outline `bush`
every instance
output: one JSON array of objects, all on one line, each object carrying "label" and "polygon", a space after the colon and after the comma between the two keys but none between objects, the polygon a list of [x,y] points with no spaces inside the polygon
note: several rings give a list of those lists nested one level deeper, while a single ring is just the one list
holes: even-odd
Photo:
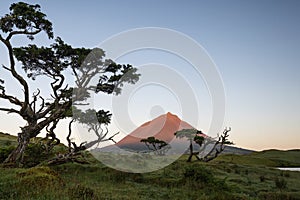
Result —
[{"label": "bush", "polygon": [[198,181],[205,183],[207,183],[212,182],[213,178],[213,175],[211,171],[202,166],[194,167],[196,166],[189,166],[185,168],[184,177],[191,180]]},{"label": "bush", "polygon": [[[16,175],[16,181],[14,187],[13,187],[15,192],[16,190],[18,198],[15,199],[36,199],[42,195],[45,195],[51,191],[56,192],[60,190],[65,185],[64,182],[59,175],[48,167],[35,167],[33,168],[20,170]],[[55,194],[51,194],[52,196]]]},{"label": "bush", "polygon": [[281,190],[288,188],[287,187],[287,183],[285,179],[281,178],[280,179],[277,177],[276,176],[275,183],[276,188],[280,189]]},{"label": "bush", "polygon": [[261,182],[264,182],[266,178],[264,177],[266,176],[262,175],[259,177]]},{"label": "bush", "polygon": [[36,141],[38,142],[31,143],[28,145],[25,151],[24,156],[24,166],[27,167],[33,167],[39,164],[44,161],[49,159],[54,156],[54,154],[52,150],[48,152],[45,149],[45,147],[43,143]]},{"label": "bush", "polygon": [[8,146],[4,147],[1,147],[0,150],[0,163],[4,162],[4,161],[15,148],[14,146]]}]

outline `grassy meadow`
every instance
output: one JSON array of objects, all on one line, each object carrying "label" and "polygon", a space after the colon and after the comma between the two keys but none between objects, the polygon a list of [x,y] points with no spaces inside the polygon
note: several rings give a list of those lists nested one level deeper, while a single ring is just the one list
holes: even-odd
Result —
[{"label": "grassy meadow", "polygon": [[[196,162],[186,163],[187,156],[185,155],[170,165],[157,171],[142,174],[121,172],[107,167],[93,158],[87,151],[83,157],[91,164],[66,163],[61,165],[49,166],[42,164],[34,167],[22,168],[11,168],[4,165],[0,165],[0,199],[94,199],[131,199],[213,199],[268,199],[272,200],[281,199],[300,199],[300,172],[286,171],[282,171],[274,168],[278,166],[300,166],[300,150],[285,151],[269,150],[268,151],[256,152],[249,155],[222,155],[211,162],[207,163]],[[4,150],[16,144],[12,136],[0,134],[0,154],[5,154]]]}]

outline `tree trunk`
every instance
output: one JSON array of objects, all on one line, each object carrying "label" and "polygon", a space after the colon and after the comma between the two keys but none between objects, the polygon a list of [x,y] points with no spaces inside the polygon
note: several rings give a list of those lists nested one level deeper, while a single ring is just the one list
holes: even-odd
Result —
[{"label": "tree trunk", "polygon": [[187,162],[191,162],[193,154],[193,147],[192,140],[190,140],[190,144],[189,148],[190,150],[190,154],[188,159]]},{"label": "tree trunk", "polygon": [[30,134],[23,133],[23,132],[18,134],[18,145],[15,150],[12,151],[12,152],[4,162],[5,163],[19,164],[23,162],[23,158],[25,150],[29,143],[30,139]]}]

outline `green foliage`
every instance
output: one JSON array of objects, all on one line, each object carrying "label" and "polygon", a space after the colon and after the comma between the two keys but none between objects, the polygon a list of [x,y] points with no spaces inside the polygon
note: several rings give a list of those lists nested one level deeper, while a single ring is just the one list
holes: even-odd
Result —
[{"label": "green foliage", "polygon": [[[10,162],[17,163],[24,157],[29,161],[29,166],[33,166],[44,158],[41,148],[36,145],[30,145],[24,155],[24,149],[26,148],[27,140],[38,136],[42,130],[46,129],[48,131],[47,136],[54,138],[58,141],[56,145],[59,144],[59,140],[56,136],[54,130],[59,120],[72,116],[71,112],[72,106],[79,102],[85,101],[91,94],[91,92],[100,92],[117,95],[121,93],[121,89],[125,83],[132,84],[136,83],[139,79],[140,74],[137,73],[137,69],[128,64],[118,64],[111,60],[105,58],[105,52],[99,48],[90,49],[84,48],[75,48],[67,44],[58,36],[50,46],[40,46],[31,43],[26,46],[22,46],[14,48],[11,39],[15,36],[20,35],[24,35],[33,40],[35,35],[42,31],[46,32],[49,39],[53,39],[52,23],[46,19],[46,15],[40,11],[40,5],[32,5],[22,2],[17,3],[13,3],[10,8],[10,13],[0,18],[0,40],[6,47],[8,51],[9,63],[6,68],[10,73],[11,77],[17,80],[24,90],[24,100],[5,94],[4,80],[0,78],[0,83],[1,99],[9,100],[10,103],[20,106],[17,110],[15,109],[5,108],[1,110],[16,113],[27,122],[25,126],[21,127],[22,132],[19,135],[20,151],[16,151],[14,156],[10,156]],[[111,115],[108,111],[101,110],[97,111],[89,110],[79,119],[81,123],[88,123],[89,130],[93,130],[98,137],[98,140],[102,140],[107,135],[102,135],[102,124],[107,125],[110,123]],[[34,80],[39,76],[46,77],[50,79],[49,83],[52,89],[48,95],[53,98],[45,98],[39,90],[33,94],[33,100],[29,99],[31,86],[29,82],[20,75],[15,68],[15,64],[14,57],[19,61],[28,78]],[[67,70],[71,71],[75,78],[75,88],[68,86],[65,74]],[[98,83],[91,85],[91,81],[94,76],[100,77]],[[95,112],[96,121],[86,117],[93,112]],[[70,144],[71,126],[67,139]],[[88,145],[92,145],[101,141],[93,141]],[[40,152],[40,158],[34,157]],[[76,149],[75,143],[73,148]]]},{"label": "green foliage", "polygon": [[[300,191],[300,172],[289,172],[290,177],[279,176],[279,179],[284,178],[288,186],[281,191],[274,185],[275,177],[281,174],[279,170],[274,169],[261,166],[245,165],[211,162],[213,163],[185,163],[186,155],[175,162],[163,169],[151,173],[139,174],[122,172],[109,168],[98,162],[92,164],[86,165],[71,163],[49,167],[36,167],[28,169],[4,168],[0,168],[0,198],[9,199],[116,199],[143,199],[206,199],[210,200],[219,199],[253,200],[268,199],[299,199]],[[265,180],[262,183],[258,177],[265,176]],[[227,169],[232,169],[229,173]],[[238,175],[235,171],[239,171]]]},{"label": "green foliage", "polygon": [[165,141],[157,139],[154,137],[150,137],[142,139],[139,141],[142,142],[146,144],[149,150],[155,151],[159,150],[168,145]]},{"label": "green foliage", "polygon": [[16,146],[17,144],[17,137],[15,136],[10,135],[5,133],[1,133],[0,131],[0,145],[1,147],[10,146]]},{"label": "green foliage", "polygon": [[15,148],[16,143],[16,136],[12,136],[8,134],[5,134],[0,132],[0,163],[2,163],[9,155]]},{"label": "green foliage", "polygon": [[84,111],[84,112],[79,109],[78,110],[75,106],[73,109],[73,117],[79,122],[83,124],[91,126],[91,125],[102,124],[107,125],[110,123],[112,115],[109,111],[106,111],[102,109],[97,111],[97,112],[93,109],[88,109]]},{"label": "green foliage", "polygon": [[79,68],[83,61],[79,61],[82,57],[86,57],[91,51],[90,49],[78,48],[72,48],[71,46],[64,43],[61,38],[58,37],[53,44],[49,47],[43,47],[45,46],[39,47],[34,44],[30,44],[26,47],[14,48],[14,54],[17,59],[22,63],[22,67],[25,71],[28,77],[34,79],[38,76],[42,75],[51,76],[60,76],[62,71],[71,66],[75,68]]},{"label": "green foliage", "polygon": [[11,13],[7,14],[0,19],[0,29],[5,33],[9,33],[15,31],[19,31],[24,34],[26,34],[29,39],[33,39],[33,35],[30,33],[37,31],[42,31],[42,30],[46,32],[49,38],[53,38],[52,23],[46,19],[46,15],[40,11],[40,6],[38,5],[30,5],[26,3],[22,2],[18,2],[20,3],[14,3],[9,7],[10,12]]},{"label": "green foliage", "polygon": [[194,142],[198,144],[199,146],[203,146],[202,145],[204,141],[204,137],[202,136],[196,135],[194,138]]},{"label": "green foliage", "polygon": [[262,175],[259,177],[261,182],[264,182],[266,178],[264,177],[266,176]]},{"label": "green foliage", "polygon": [[15,148],[14,146],[3,146],[5,147],[0,147],[0,163],[2,163],[9,155]]},{"label": "green foliage", "polygon": [[94,192],[94,190],[89,187],[83,186],[79,184],[76,185],[76,186],[69,188],[68,193],[69,193],[69,197],[72,199],[89,200],[96,199]]},{"label": "green foliage", "polygon": [[121,89],[124,84],[124,83],[135,84],[139,79],[140,74],[137,73],[137,69],[132,67],[134,66],[128,64],[126,65],[116,64],[115,62],[111,62],[105,69],[106,74],[107,73],[111,75],[110,76],[104,75],[100,76],[99,81],[96,88],[96,92],[103,92],[109,94],[115,93],[113,94],[118,95],[121,93]]},{"label": "green foliage", "polygon": [[300,193],[295,193],[297,194],[292,193],[282,192],[263,192],[259,194],[259,199],[268,200],[297,200],[299,199],[299,195]]},{"label": "green foliage", "polygon": [[300,166],[300,151],[298,150],[281,151],[279,150],[268,150],[266,151],[256,152],[246,155],[232,155],[230,154],[226,155],[222,155],[217,158],[213,161],[211,162],[222,162],[236,164],[254,165],[259,166],[280,167],[296,167]]},{"label": "green foliage", "polygon": [[192,140],[194,139],[197,134],[198,131],[195,129],[184,129],[179,131],[178,131],[175,133],[173,134],[178,138],[186,138]]},{"label": "green foliage", "polygon": [[197,144],[200,146],[201,146],[204,141],[205,137],[204,139],[203,135],[202,131],[201,131],[194,129],[185,129],[178,131],[173,134],[178,138],[186,138],[190,140],[192,140]]},{"label": "green foliage", "polygon": [[[32,168],[19,172],[16,173],[17,182],[15,188],[19,193],[24,193],[28,195],[28,193],[34,196],[39,196],[46,191],[53,190],[63,186],[65,184],[59,175],[59,174],[47,167],[34,167],[36,168]],[[25,185],[31,187],[24,187]]]},{"label": "green foliage", "polygon": [[24,156],[23,161],[24,167],[32,167],[37,165],[54,157],[56,152],[58,152],[62,153],[66,151],[66,147],[60,146],[55,147],[54,149],[52,148],[47,151],[47,147],[46,146],[47,144],[42,142],[41,139],[36,139],[38,140],[32,140],[27,147],[24,153]]},{"label": "green foliage", "polygon": [[183,173],[185,179],[201,183],[207,184],[212,182],[214,178],[212,172],[206,168],[200,165],[200,166],[195,165],[193,166],[189,166],[185,167],[184,175]]},{"label": "green foliage", "polygon": [[114,170],[111,172],[110,179],[112,181],[118,183],[125,183],[125,181],[126,181],[128,177],[127,178],[128,173],[122,172],[123,171]]},{"label": "green foliage", "polygon": [[287,187],[287,183],[285,179],[284,178],[280,178],[276,177],[274,182],[275,182],[276,189],[277,188],[281,190],[288,188]]}]

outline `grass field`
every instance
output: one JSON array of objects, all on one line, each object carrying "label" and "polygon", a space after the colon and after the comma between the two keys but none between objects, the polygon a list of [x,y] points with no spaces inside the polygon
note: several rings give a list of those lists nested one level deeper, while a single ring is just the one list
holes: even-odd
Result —
[{"label": "grass field", "polygon": [[300,165],[300,150],[290,150],[286,151],[274,150],[265,150],[267,151],[255,152],[248,155],[223,155],[222,157],[218,158],[218,162],[228,162],[236,164],[243,164],[260,166],[279,167],[299,167]]},{"label": "grass field", "polygon": [[16,137],[8,134],[2,133],[0,131],[0,147],[12,145],[16,145],[17,143]]},{"label": "grass field", "polygon": [[[283,171],[273,168],[279,164],[283,164],[280,166],[297,166],[299,161],[300,151],[285,151],[271,150],[251,154],[246,156],[236,155],[222,155],[215,160],[209,163],[194,162],[190,163],[186,162],[187,156],[183,156],[175,162],[164,168],[154,172],[141,174],[121,172],[107,167],[93,158],[90,154],[86,153],[85,157],[91,164],[82,164],[70,163],[54,166],[39,166],[31,168],[7,168],[3,166],[0,167],[0,199],[117,199],[193,199],[275,199],[300,199],[300,172]],[[4,140],[1,144],[6,144]],[[0,137],[1,138],[12,138],[8,137]]]}]

